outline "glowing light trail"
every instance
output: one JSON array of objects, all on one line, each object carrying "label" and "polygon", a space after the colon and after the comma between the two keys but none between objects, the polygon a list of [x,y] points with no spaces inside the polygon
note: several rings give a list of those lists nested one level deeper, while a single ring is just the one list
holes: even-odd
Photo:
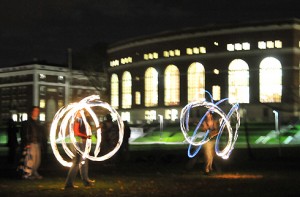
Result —
[{"label": "glowing light trail", "polygon": [[[213,112],[220,116],[220,125],[218,133],[216,138],[215,147],[216,154],[226,160],[230,155],[238,136],[238,129],[240,125],[240,116],[238,112],[239,104],[232,104],[228,103],[232,107],[230,109],[227,115],[218,105],[224,104],[228,104],[224,103],[229,99],[223,99],[215,103],[214,102],[212,97],[210,93],[206,91],[206,93],[211,97],[211,102],[205,100],[198,102],[199,101],[189,103],[182,109],[180,118],[180,122],[181,130],[187,142],[189,143],[188,154],[189,157],[194,157],[200,150],[203,144],[207,143],[210,140],[209,135],[211,131],[207,130],[204,134],[199,132],[198,131],[202,125],[208,113]],[[205,113],[196,126],[191,136],[189,133],[191,133],[189,130],[190,117],[190,113],[193,108],[204,108],[206,112]],[[227,136],[227,143],[225,147],[220,151],[220,141],[221,137],[225,129]],[[197,147],[197,148],[192,154],[191,152],[192,146]],[[231,127],[234,126],[234,129]]]},{"label": "glowing light trail", "polygon": [[[71,159],[74,157],[74,153],[70,149],[66,140],[67,136],[66,134],[68,130],[71,141],[71,143],[82,156],[84,160],[86,158],[95,161],[102,161],[110,158],[117,152],[120,147],[123,140],[124,131],[124,127],[123,122],[121,118],[115,109],[111,107],[108,103],[101,101],[99,96],[93,95],[83,99],[77,103],[72,103],[67,106],[62,108],[58,110],[53,119],[50,130],[50,141],[53,152],[56,158],[63,166],[70,167],[72,166],[72,162],[64,159],[58,150],[57,143],[61,143],[63,149],[68,157]],[[99,121],[95,113],[92,108],[97,108],[95,107],[103,108],[109,111],[112,117],[113,117],[117,120],[119,131],[119,137],[118,141],[113,149],[107,153],[101,156],[98,156],[101,150],[100,151],[101,139],[102,141],[101,134],[102,130],[101,130]],[[81,114],[86,130],[87,136],[92,136],[92,132],[91,127],[89,123],[86,118],[84,111],[88,112],[92,118],[94,122],[96,129],[96,136],[97,140],[94,151],[94,155],[90,155],[90,151],[92,150],[92,139],[90,138],[86,140],[86,145],[84,149],[85,150],[81,150],[74,134],[74,124],[77,112]]]}]

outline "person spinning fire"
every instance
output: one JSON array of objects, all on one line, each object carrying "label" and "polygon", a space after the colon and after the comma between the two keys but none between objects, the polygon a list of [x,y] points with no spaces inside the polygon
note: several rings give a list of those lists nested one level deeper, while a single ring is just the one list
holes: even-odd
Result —
[{"label": "person spinning fire", "polygon": [[[72,188],[78,188],[78,186],[74,185],[74,182],[78,172],[79,169],[81,177],[81,178],[83,182],[84,186],[88,187],[89,186],[93,186],[95,180],[93,180],[89,179],[88,172],[88,159],[83,159],[81,155],[77,152],[73,144],[73,152],[75,153],[75,157],[73,159],[73,164],[70,168],[68,174],[65,184],[65,189]],[[76,119],[74,123],[74,135],[78,138],[79,138],[80,142],[78,143],[81,150],[83,151],[86,145],[86,140],[91,138],[91,136],[87,136],[86,131],[86,126],[90,126],[87,124],[85,124],[81,114],[85,112],[82,110],[76,113]]]},{"label": "person spinning fire", "polygon": [[208,112],[206,118],[204,121],[202,126],[202,130],[205,132],[209,131],[209,136],[208,136],[210,140],[206,143],[203,145],[204,153],[205,164],[205,168],[204,170],[207,175],[211,173],[213,169],[212,164],[213,166],[213,159],[215,155],[214,150],[215,139],[214,138],[219,132],[219,122],[214,118],[213,113],[211,110],[209,113]]}]

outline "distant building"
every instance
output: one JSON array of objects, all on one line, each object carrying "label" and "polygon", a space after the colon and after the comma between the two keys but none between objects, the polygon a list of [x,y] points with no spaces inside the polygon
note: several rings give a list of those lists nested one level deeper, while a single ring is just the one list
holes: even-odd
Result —
[{"label": "distant building", "polygon": [[27,113],[31,106],[35,105],[40,107],[40,121],[47,123],[51,122],[58,109],[71,102],[75,102],[89,95],[95,94],[99,95],[103,93],[101,90],[106,91],[106,74],[102,73],[98,73],[100,84],[91,84],[89,79],[82,71],[76,70],[71,71],[67,68],[47,65],[33,64],[29,65],[25,65],[13,67],[0,68],[0,110],[1,124],[5,124],[6,119],[12,116],[15,121],[27,120]]},{"label": "distant building", "polygon": [[166,32],[154,35],[128,40],[110,45],[108,52],[110,67],[108,71],[108,77],[110,81],[110,90],[111,104],[119,110],[123,118],[132,122],[158,121],[158,114],[163,115],[166,121],[178,121],[181,110],[188,102],[205,99],[205,90],[211,92],[215,101],[228,97],[230,102],[239,102],[242,108],[247,114],[247,121],[274,121],[274,110],[278,111],[282,121],[289,121],[293,118],[299,118],[300,102],[300,20],[289,20],[262,22],[221,26],[211,26],[174,32]]}]

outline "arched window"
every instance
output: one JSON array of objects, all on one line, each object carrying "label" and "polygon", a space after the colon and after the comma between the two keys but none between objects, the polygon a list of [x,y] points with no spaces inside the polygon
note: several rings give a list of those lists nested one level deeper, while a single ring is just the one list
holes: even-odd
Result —
[{"label": "arched window", "polygon": [[165,69],[164,78],[164,102],[166,106],[177,105],[179,105],[180,96],[180,76],[178,68],[174,65],[170,65]]},{"label": "arched window", "polygon": [[145,105],[146,107],[157,106],[158,102],[158,72],[152,67],[150,67],[146,70],[145,75]]},{"label": "arched window", "polygon": [[195,62],[190,65],[188,69],[187,79],[188,81],[188,102],[190,102],[198,100],[203,100],[205,97],[205,71],[204,67],[201,63]]},{"label": "arched window", "polygon": [[132,78],[130,72],[126,71],[123,73],[122,80],[122,108],[131,108],[132,104]]},{"label": "arched window", "polygon": [[247,63],[243,60],[239,59],[234,59],[230,64],[228,70],[229,70],[228,83],[229,88],[228,89],[229,93],[228,94],[229,102],[236,103],[234,102],[243,103],[249,103],[249,68]]},{"label": "arched window", "polygon": [[111,79],[111,106],[115,108],[118,108],[119,104],[119,82],[117,74],[112,74]]},{"label": "arched window", "polygon": [[282,67],[280,61],[275,58],[271,57],[266,57],[268,58],[263,59],[261,63],[260,64],[259,79],[260,79],[259,83],[260,91],[259,89],[260,95],[260,102],[265,103],[272,103],[270,102],[276,103],[281,102],[282,92]]}]

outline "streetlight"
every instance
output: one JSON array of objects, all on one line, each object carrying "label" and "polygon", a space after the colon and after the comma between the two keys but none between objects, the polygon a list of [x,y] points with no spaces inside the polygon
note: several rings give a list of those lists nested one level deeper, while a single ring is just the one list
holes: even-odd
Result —
[{"label": "streetlight", "polygon": [[277,134],[277,135],[279,146],[278,152],[280,157],[281,157],[281,147],[280,136],[280,132],[278,124],[278,112],[275,110],[273,110],[273,112],[275,116],[275,131]]},{"label": "streetlight", "polygon": [[162,137],[163,123],[163,115],[157,115],[159,116],[160,126],[160,140],[162,138],[161,135]]}]

